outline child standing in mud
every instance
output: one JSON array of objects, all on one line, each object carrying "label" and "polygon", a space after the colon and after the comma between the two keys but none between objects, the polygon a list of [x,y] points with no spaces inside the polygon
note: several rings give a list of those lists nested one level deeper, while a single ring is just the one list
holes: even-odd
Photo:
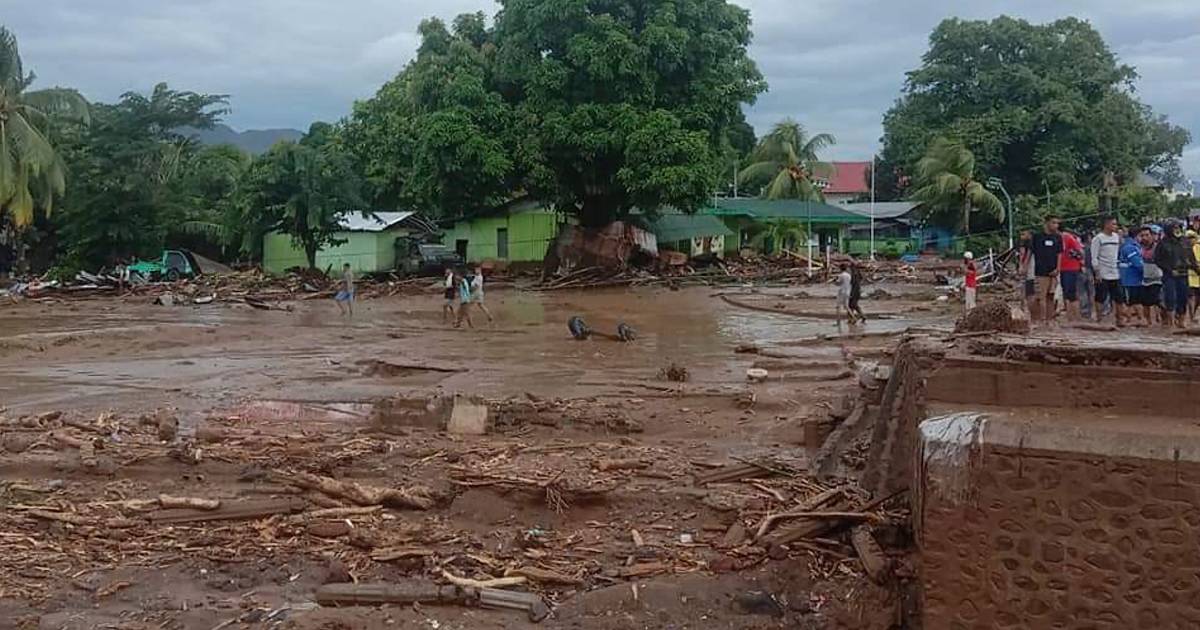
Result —
[{"label": "child standing in mud", "polygon": [[473,323],[470,317],[471,293],[471,284],[469,280],[460,273],[456,272],[453,277],[455,287],[457,287],[459,302],[454,328],[460,328],[464,320],[469,328],[473,328]]},{"label": "child standing in mud", "polygon": [[335,300],[342,315],[353,315],[354,287],[354,278],[350,263],[344,263],[342,270],[342,280],[339,292],[335,295]]},{"label": "child standing in mud", "polygon": [[455,319],[455,303],[457,299],[457,290],[454,283],[454,272],[452,268],[447,266],[445,270],[444,283],[444,303],[442,312],[443,318],[443,324],[452,323]]}]

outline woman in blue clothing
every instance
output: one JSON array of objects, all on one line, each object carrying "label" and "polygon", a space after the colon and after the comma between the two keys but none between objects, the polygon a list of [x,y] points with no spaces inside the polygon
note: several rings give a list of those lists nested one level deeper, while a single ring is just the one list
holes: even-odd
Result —
[{"label": "woman in blue clothing", "polygon": [[470,316],[469,309],[471,301],[471,282],[462,274],[455,271],[454,278],[454,282],[458,289],[459,305],[457,314],[458,316],[454,328],[460,328],[464,320],[469,328],[473,328],[473,324]]}]

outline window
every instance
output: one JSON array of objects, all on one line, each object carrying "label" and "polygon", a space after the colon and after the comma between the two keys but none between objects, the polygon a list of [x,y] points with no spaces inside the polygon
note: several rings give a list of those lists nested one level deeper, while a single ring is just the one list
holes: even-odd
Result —
[{"label": "window", "polygon": [[508,232],[507,228],[497,228],[496,235],[497,258],[502,259],[507,259],[509,256],[509,251]]},{"label": "window", "polygon": [[458,239],[455,243],[455,251],[461,259],[465,261],[467,259],[468,247],[468,239]]},{"label": "window", "polygon": [[187,260],[181,253],[174,251],[167,253],[165,265],[167,269],[173,269],[181,273],[187,269]]}]

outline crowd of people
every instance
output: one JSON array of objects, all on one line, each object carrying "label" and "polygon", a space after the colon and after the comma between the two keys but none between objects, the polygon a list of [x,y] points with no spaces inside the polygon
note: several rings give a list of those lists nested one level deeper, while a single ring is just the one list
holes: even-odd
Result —
[{"label": "crowd of people", "polygon": [[[1059,217],[1047,217],[1040,233],[1022,232],[1019,250],[1019,273],[1024,280],[1024,296],[1035,325],[1057,320],[1060,301],[1068,321],[1092,320],[1098,322],[1112,321],[1118,326],[1161,326],[1183,328],[1196,321],[1200,298],[1200,217],[1195,215],[1188,223],[1177,219],[1132,226],[1121,226],[1114,217],[1103,217],[1100,230],[1092,234],[1062,228]],[[965,260],[964,264],[970,285],[971,260]]]}]

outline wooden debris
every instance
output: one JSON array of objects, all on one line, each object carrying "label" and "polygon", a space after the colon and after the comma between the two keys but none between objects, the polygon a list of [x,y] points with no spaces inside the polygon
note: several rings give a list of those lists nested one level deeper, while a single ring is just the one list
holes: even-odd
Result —
[{"label": "wooden debris", "polygon": [[875,538],[869,525],[863,525],[855,526],[851,531],[851,542],[868,576],[878,584],[882,584],[886,578],[890,562]]},{"label": "wooden debris", "polygon": [[377,550],[371,553],[371,559],[380,562],[387,562],[411,558],[428,557],[435,555],[434,551],[430,549],[421,547],[403,547],[401,548],[389,548]]},{"label": "wooden debris", "polygon": [[429,488],[415,485],[407,488],[378,488],[301,472],[287,474],[281,473],[277,475],[281,481],[287,482],[307,490],[314,490],[334,498],[347,500],[360,506],[372,506],[379,505],[395,508],[408,508],[427,510],[433,507],[436,503]]},{"label": "wooden debris", "polygon": [[166,509],[179,508],[184,508],[209,511],[218,509],[221,505],[221,501],[217,499],[208,499],[192,497],[177,497],[163,494],[158,496],[158,501],[162,508]]},{"label": "wooden debris", "polygon": [[632,529],[630,533],[631,534],[631,538],[635,547],[642,547],[646,545],[643,538],[638,530]]},{"label": "wooden debris", "polygon": [[302,513],[295,516],[294,519],[337,519],[376,514],[382,510],[382,506],[374,505],[376,506],[350,507],[340,507],[315,510]]},{"label": "wooden debris", "polygon": [[[831,488],[813,496],[801,503],[798,511],[809,512],[825,506],[842,497],[843,493],[842,488]],[[790,518],[798,518],[794,512],[767,515],[759,524],[754,535],[754,540],[758,540],[765,536],[778,521]]]},{"label": "wooden debris", "polygon": [[459,589],[453,586],[439,586],[430,582],[413,582],[405,585],[377,583],[373,584],[327,584],[318,588],[315,595],[316,601],[322,605],[364,604],[378,604],[451,603],[463,600],[463,595]]},{"label": "wooden debris", "polygon": [[724,467],[720,469],[694,476],[696,485],[705,485],[715,483],[724,483],[754,478],[768,477],[775,474],[771,464],[754,462]]},{"label": "wooden debris", "polygon": [[171,509],[161,510],[148,514],[147,518],[152,522],[162,524],[173,524],[225,520],[237,520],[256,519],[274,515],[294,513],[304,509],[308,505],[303,500],[296,498],[287,499],[237,502],[227,502],[215,510]]},{"label": "wooden debris", "polygon": [[517,576],[527,578],[531,581],[544,584],[548,584],[574,586],[582,584],[584,581],[578,578],[553,571],[536,567],[521,567],[514,569],[510,569],[505,573],[506,577],[511,576]]},{"label": "wooden debris", "polygon": [[442,572],[443,578],[456,586],[474,588],[499,588],[524,584],[528,581],[527,578],[520,576],[514,576],[484,580],[475,580],[456,576],[444,570]]},{"label": "wooden debris", "polygon": [[652,562],[648,563],[638,563],[618,569],[618,576],[624,578],[641,577],[669,572],[673,570],[673,566],[662,562]]},{"label": "wooden debris", "polygon": [[24,512],[29,517],[43,520],[47,520],[82,526],[85,525],[93,525],[96,523],[88,518],[77,515],[58,512],[53,512],[35,509]]},{"label": "wooden debris", "polygon": [[614,459],[602,458],[595,462],[596,468],[601,471],[622,470],[633,470],[642,469],[648,467],[648,463],[639,459],[634,458],[628,459]]},{"label": "wooden debris", "polygon": [[349,524],[343,521],[321,521],[312,523],[305,529],[308,534],[316,537],[330,539],[338,538],[349,534],[352,528]]}]

